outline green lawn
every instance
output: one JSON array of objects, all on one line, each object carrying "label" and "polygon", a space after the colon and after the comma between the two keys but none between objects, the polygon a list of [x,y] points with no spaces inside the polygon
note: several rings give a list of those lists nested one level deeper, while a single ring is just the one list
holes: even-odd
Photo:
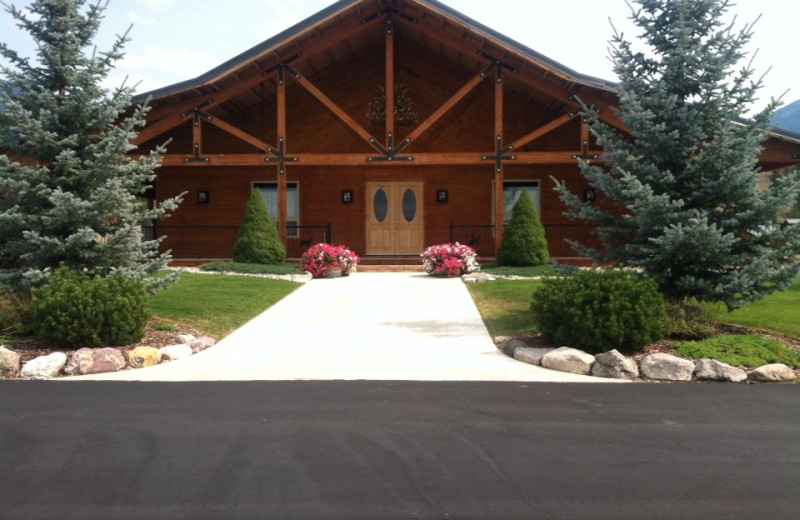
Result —
[{"label": "green lawn", "polygon": [[695,359],[710,358],[736,366],[756,367],[771,363],[782,363],[800,369],[800,354],[778,341],[764,338],[760,336],[746,334],[744,335],[722,335],[699,341],[679,342],[674,344],[676,351],[681,355],[687,356]]},{"label": "green lawn", "polygon": [[230,272],[252,274],[272,274],[276,275],[293,274],[303,274],[298,264],[286,263],[272,265],[268,264],[254,264],[231,262],[211,262],[199,266],[199,270],[215,272]]},{"label": "green lawn", "polygon": [[149,307],[154,317],[186,324],[216,337],[223,337],[228,334],[283,298],[297,288],[299,284],[286,281],[237,276],[213,276],[198,274],[183,273],[177,283],[150,298]]},{"label": "green lawn", "polygon": [[532,330],[534,327],[530,310],[533,290],[542,283],[538,280],[498,280],[468,285],[469,289],[489,331],[492,336],[507,335],[524,330]]},{"label": "green lawn", "polygon": [[798,279],[789,290],[770,295],[759,301],[750,304],[729,314],[724,306],[714,307],[712,311],[716,318],[722,322],[778,332],[800,338],[800,279]]},{"label": "green lawn", "polygon": [[558,269],[552,265],[548,265],[527,267],[500,266],[495,264],[487,264],[481,266],[480,272],[493,275],[503,275],[526,276],[552,276],[558,274]]}]

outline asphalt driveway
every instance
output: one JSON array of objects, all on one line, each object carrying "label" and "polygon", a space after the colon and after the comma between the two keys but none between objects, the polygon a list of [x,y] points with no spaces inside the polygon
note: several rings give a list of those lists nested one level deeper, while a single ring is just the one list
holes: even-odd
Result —
[{"label": "asphalt driveway", "polygon": [[76,383],[0,381],[0,517],[5,520],[134,519],[441,519],[703,519],[732,518],[797,519],[800,515],[800,386],[670,384],[620,385],[513,383],[340,382],[115,383],[103,382]]}]

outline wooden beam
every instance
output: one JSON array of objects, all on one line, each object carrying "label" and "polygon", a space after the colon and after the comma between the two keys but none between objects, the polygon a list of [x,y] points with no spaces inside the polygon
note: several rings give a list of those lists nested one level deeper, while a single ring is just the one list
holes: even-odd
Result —
[{"label": "wooden beam", "polygon": [[195,156],[201,156],[203,147],[202,140],[202,118],[197,114],[193,114],[193,126],[192,130],[193,134],[193,149]]},{"label": "wooden beam", "polygon": [[203,118],[211,124],[232,135],[250,144],[256,148],[265,152],[270,152],[274,151],[274,147],[252,135],[234,126],[215,116],[210,116],[207,118]]},{"label": "wooden beam", "polygon": [[385,91],[386,131],[386,148],[390,149],[394,147],[395,120],[395,79],[394,75],[395,43],[393,22],[391,13],[387,15],[385,61],[386,72],[385,73]]},{"label": "wooden beam", "polygon": [[[504,224],[504,161],[498,161],[495,170],[495,178],[494,182],[495,190],[495,255],[499,251],[501,247]],[[503,68],[496,64],[495,71],[495,101],[494,132],[498,157],[502,154],[503,142],[504,118],[504,88],[502,76]]]},{"label": "wooden beam", "polygon": [[511,143],[508,147],[508,151],[516,150],[523,147],[541,137],[562,126],[574,118],[578,113],[576,110],[567,114],[565,114],[536,129]]},{"label": "wooden beam", "polygon": [[[440,42],[442,45],[461,52],[469,56],[477,56],[478,50],[486,50],[483,45],[474,45],[456,35],[450,34],[439,24],[432,22],[430,18],[424,17],[418,17],[417,24],[412,24],[403,18],[397,17],[401,22],[413,30],[421,31],[424,35]],[[580,103],[573,99],[567,86],[558,86],[538,76],[534,71],[534,67],[525,67],[514,77],[536,89],[574,108],[580,108]],[[600,111],[600,119],[616,127],[624,130],[625,126],[616,116],[611,109],[609,102],[596,93],[582,92],[579,96],[584,103],[595,105]],[[521,62],[526,63],[531,60],[528,58],[520,58]]]},{"label": "wooden beam", "polygon": [[426,132],[462,100],[488,75],[489,69],[487,69],[477,75],[468,82],[449,99],[446,101],[423,122],[418,126],[400,143],[400,147],[404,148],[421,137]]},{"label": "wooden beam", "polygon": [[[214,93],[199,95],[177,104],[160,106],[151,110],[146,118],[153,123],[144,128],[136,139],[131,142],[137,145],[146,142],[168,131],[187,119],[180,115],[211,98],[213,102],[203,107],[207,110],[241,94],[265,81],[277,73],[277,66],[286,59],[279,56],[272,58],[268,64],[250,76],[242,77],[242,79]],[[338,41],[344,40],[364,30],[370,24],[370,20],[363,24],[360,18],[354,17],[351,21],[338,28],[335,36]],[[302,55],[295,63],[303,62],[327,50],[331,43],[324,37],[304,46]]]},{"label": "wooden beam", "polygon": [[[279,148],[285,153],[287,144],[286,137],[287,118],[286,115],[286,96],[285,71],[283,67],[278,71],[277,86],[277,131],[279,142]],[[287,175],[285,171],[285,163],[279,163],[277,170],[278,192],[278,224],[279,236],[285,248],[287,242],[287,235],[286,231],[287,223]]]},{"label": "wooden beam", "polygon": [[293,78],[328,109],[357,134],[380,153],[384,153],[384,150],[378,141],[365,129],[314,85],[307,78],[303,77],[300,73],[288,66],[286,68]]},{"label": "wooden beam", "polygon": [[[482,158],[487,155],[494,155],[495,151],[481,153],[469,152],[451,152],[443,153],[431,152],[408,154],[414,160],[408,161],[397,160],[381,162],[380,167],[397,167],[445,165],[460,166],[487,166],[487,161]],[[192,156],[177,154],[165,154],[162,164],[166,166],[212,167],[217,166],[263,166],[266,159],[274,157],[266,154],[207,154],[203,156],[211,160],[207,163],[185,163],[184,159]],[[332,154],[309,154],[295,154],[297,166],[324,166],[375,167],[376,163],[367,161],[371,157],[377,157],[373,154],[355,153]],[[515,154],[516,160],[509,163],[513,165],[521,164],[526,165],[542,164],[559,165],[577,165],[577,161],[572,156],[582,154],[582,150],[570,151],[521,152]],[[602,158],[590,162],[602,163]]]}]

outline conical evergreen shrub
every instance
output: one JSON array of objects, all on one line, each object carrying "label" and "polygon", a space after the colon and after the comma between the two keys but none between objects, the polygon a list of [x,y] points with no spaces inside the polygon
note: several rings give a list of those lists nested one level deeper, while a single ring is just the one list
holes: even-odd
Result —
[{"label": "conical evergreen shrub", "polygon": [[255,189],[245,207],[242,224],[238,232],[237,238],[233,251],[233,258],[235,262],[261,264],[281,264],[285,259],[285,249],[280,241],[275,224],[269,218],[266,206],[260,193]]},{"label": "conical evergreen shrub", "polygon": [[532,199],[527,190],[524,190],[514,206],[511,220],[505,227],[503,232],[501,249],[497,260],[501,265],[516,266],[533,266],[546,264],[549,259],[548,247],[543,226],[540,221]]}]

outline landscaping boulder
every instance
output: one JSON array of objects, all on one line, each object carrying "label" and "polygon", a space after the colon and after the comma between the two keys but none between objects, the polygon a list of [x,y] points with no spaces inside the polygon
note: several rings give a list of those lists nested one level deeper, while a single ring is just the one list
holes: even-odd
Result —
[{"label": "landscaping boulder", "polygon": [[159,351],[161,355],[161,359],[164,360],[172,361],[191,356],[193,353],[193,349],[189,345],[181,344],[177,344],[160,348]]},{"label": "landscaping boulder", "polygon": [[216,344],[216,340],[214,338],[207,336],[201,336],[193,341],[189,344],[193,353],[196,353],[206,349]]},{"label": "landscaping boulder", "polygon": [[585,352],[569,347],[560,347],[546,354],[542,357],[541,364],[543,367],[564,372],[586,375],[590,374],[595,358],[594,356]]},{"label": "landscaping boulder", "polygon": [[738,383],[747,380],[747,375],[745,371],[722,362],[712,359],[705,358],[698,360],[696,368],[696,376],[698,380],[718,381]]},{"label": "landscaping boulder", "polygon": [[158,364],[161,358],[161,354],[158,349],[151,347],[137,347],[128,352],[128,363],[131,368],[142,368],[152,366]]},{"label": "landscaping boulder", "polygon": [[4,347],[0,347],[0,378],[6,378],[15,376],[19,373],[20,367],[20,356],[15,352]]},{"label": "landscaping boulder", "polygon": [[177,336],[178,342],[184,344],[191,345],[191,343],[197,339],[194,335],[190,334],[182,334]]},{"label": "landscaping boulder", "polygon": [[516,349],[514,353],[514,359],[526,363],[534,365],[541,365],[541,361],[544,356],[556,349],[550,348],[540,348],[522,347]]},{"label": "landscaping boulder", "polygon": [[55,352],[48,355],[35,358],[25,363],[22,367],[20,374],[23,377],[35,379],[44,379],[56,377],[64,367],[67,361],[67,357],[65,353],[61,352]]},{"label": "landscaping boulder", "polygon": [[462,281],[467,284],[474,283],[479,283],[487,281],[493,281],[497,278],[491,275],[483,273],[470,273],[462,276]]},{"label": "landscaping boulder", "polygon": [[748,373],[748,377],[751,381],[762,382],[778,382],[793,381],[796,377],[795,373],[788,365],[777,363],[764,365],[753,370]]},{"label": "landscaping boulder", "polygon": [[520,340],[512,338],[508,338],[505,342],[504,341],[500,347],[503,353],[510,357],[514,357],[515,352],[518,348],[522,348],[526,346],[526,343]]},{"label": "landscaping boulder", "polygon": [[607,352],[595,355],[595,362],[592,367],[591,374],[598,377],[633,380],[639,376],[639,371],[636,362],[632,359],[627,358],[614,348],[613,350]]},{"label": "landscaping boulder", "polygon": [[64,370],[66,374],[73,375],[82,375],[99,373],[114,372],[118,371],[126,366],[126,360],[119,350],[112,348],[100,348],[96,349],[88,348],[81,348],[73,353],[68,361]]},{"label": "landscaping boulder", "polygon": [[673,355],[662,353],[655,353],[644,358],[641,363],[641,373],[647,378],[657,380],[680,381],[690,381],[695,370],[695,366],[694,362]]}]

